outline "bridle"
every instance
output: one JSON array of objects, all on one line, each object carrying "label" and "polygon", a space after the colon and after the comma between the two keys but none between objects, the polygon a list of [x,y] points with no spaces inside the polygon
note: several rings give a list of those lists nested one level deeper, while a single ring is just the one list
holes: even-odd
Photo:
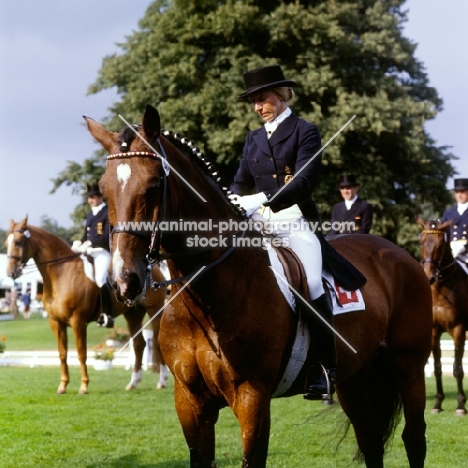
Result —
[{"label": "bridle", "polygon": [[[73,254],[55,259],[42,262],[35,262],[36,266],[43,265],[52,264],[56,264],[65,263],[72,260],[81,255],[74,252]],[[28,261],[25,262],[23,258],[24,256],[24,246],[22,246],[23,252],[23,256],[7,254],[7,259],[18,260],[20,269],[22,271]],[[31,235],[30,230],[26,228],[24,229],[14,229],[11,233],[19,233],[24,235],[26,242],[30,239]]]},{"label": "bridle", "polygon": [[[160,191],[162,191],[160,207],[160,213],[150,237],[145,233],[134,229],[123,229],[118,226],[114,226],[110,233],[110,246],[112,252],[112,238],[113,234],[124,233],[132,235],[146,241],[150,238],[149,249],[146,259],[148,263],[147,274],[151,289],[155,290],[189,280],[196,275],[198,271],[193,272],[187,275],[160,282],[152,280],[151,272],[154,266],[160,264],[161,261],[172,258],[190,256],[213,249],[210,247],[203,247],[198,249],[194,249],[190,252],[175,252],[161,253],[162,231],[159,227],[160,223],[164,221],[166,217],[166,206],[168,186],[169,166],[167,162],[167,155],[159,137],[157,141],[162,154],[154,150],[154,152],[138,151],[131,151],[114,153],[107,156],[107,160],[138,158],[149,158],[155,160],[160,159],[163,165],[163,168]],[[205,272],[222,262],[226,258],[234,251],[235,246],[231,246],[219,257],[204,268]],[[242,231],[232,235],[243,237],[247,231]]]},{"label": "bridle", "polygon": [[[162,211],[159,217],[150,236],[145,232],[133,229],[123,229],[118,226],[113,227],[110,233],[110,246],[112,251],[112,240],[113,234],[122,233],[130,234],[143,240],[150,240],[149,251],[146,257],[149,264],[155,264],[160,263],[163,259],[160,252],[161,246],[162,233],[159,227],[159,223],[164,219],[166,214],[167,182],[168,170],[163,169],[162,186],[162,197],[160,205]],[[163,164],[167,162],[167,155],[158,137],[158,143],[163,155],[156,152],[139,151],[114,153],[107,156],[107,160],[139,158],[149,158],[155,160],[160,159]]]},{"label": "bridle", "polygon": [[440,282],[447,279],[449,277],[443,277],[443,271],[447,270],[457,264],[455,260],[447,265],[441,266],[441,263],[444,257],[447,247],[448,243],[445,239],[446,232],[442,230],[434,229],[424,229],[421,234],[431,234],[442,235],[444,239],[442,250],[439,260],[436,261],[431,258],[426,258],[422,259],[420,263],[424,266],[426,263],[435,265],[435,278],[437,282]]}]

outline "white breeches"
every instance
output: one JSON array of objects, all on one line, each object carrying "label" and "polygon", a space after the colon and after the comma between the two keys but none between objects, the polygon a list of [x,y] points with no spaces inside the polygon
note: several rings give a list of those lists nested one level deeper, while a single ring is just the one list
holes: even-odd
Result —
[{"label": "white breeches", "polygon": [[108,268],[110,264],[111,258],[110,254],[106,249],[100,248],[90,248],[87,250],[87,254],[94,258],[94,276],[96,284],[100,288],[106,283],[108,275]]},{"label": "white breeches", "polygon": [[325,293],[322,282],[322,256],[320,242],[315,234],[311,230],[309,225],[304,219],[301,225],[301,229],[297,230],[297,225],[300,220],[295,220],[290,223],[290,227],[287,223],[280,223],[279,228],[275,232],[276,236],[280,238],[283,244],[295,252],[301,261],[306,275],[310,298],[312,300],[316,299]]}]

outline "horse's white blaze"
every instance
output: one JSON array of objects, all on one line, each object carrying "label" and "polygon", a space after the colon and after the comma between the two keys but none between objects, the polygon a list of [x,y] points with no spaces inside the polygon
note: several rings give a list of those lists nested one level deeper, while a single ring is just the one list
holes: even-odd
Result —
[{"label": "horse's white blaze", "polygon": [[8,235],[7,240],[7,253],[10,255],[13,247],[13,240],[14,236],[13,233],[12,233]]},{"label": "horse's white blaze", "polygon": [[130,166],[126,163],[122,163],[117,166],[117,179],[121,186],[122,194],[128,181],[131,176],[131,170]]},{"label": "horse's white blaze", "polygon": [[118,246],[117,246],[112,257],[112,268],[114,279],[118,278],[121,274],[123,270],[123,265],[124,263]]}]

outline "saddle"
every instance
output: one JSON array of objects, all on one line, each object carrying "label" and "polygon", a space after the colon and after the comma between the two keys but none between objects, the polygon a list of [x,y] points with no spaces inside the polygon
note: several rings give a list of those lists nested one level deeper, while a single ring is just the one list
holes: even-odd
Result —
[{"label": "saddle", "polygon": [[[275,247],[278,257],[278,259],[283,267],[285,276],[289,284],[308,302],[310,302],[309,292],[305,272],[302,263],[296,254],[288,247]],[[297,305],[302,308],[303,304],[300,300]],[[296,295],[293,290],[292,293]]]}]

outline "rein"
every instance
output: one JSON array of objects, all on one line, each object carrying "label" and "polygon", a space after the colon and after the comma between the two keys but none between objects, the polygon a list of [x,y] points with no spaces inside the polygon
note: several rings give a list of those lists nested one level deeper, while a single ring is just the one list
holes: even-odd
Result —
[{"label": "rein", "polygon": [[[74,253],[68,256],[50,260],[42,262],[35,262],[36,266],[42,265],[53,264],[58,264],[65,263],[74,259],[81,255]],[[28,241],[31,236],[29,229],[16,229],[11,232],[14,232],[20,233],[25,235],[25,236]],[[20,256],[16,255],[12,255],[8,254],[6,258],[17,260],[21,263],[22,269],[26,264]]]}]

